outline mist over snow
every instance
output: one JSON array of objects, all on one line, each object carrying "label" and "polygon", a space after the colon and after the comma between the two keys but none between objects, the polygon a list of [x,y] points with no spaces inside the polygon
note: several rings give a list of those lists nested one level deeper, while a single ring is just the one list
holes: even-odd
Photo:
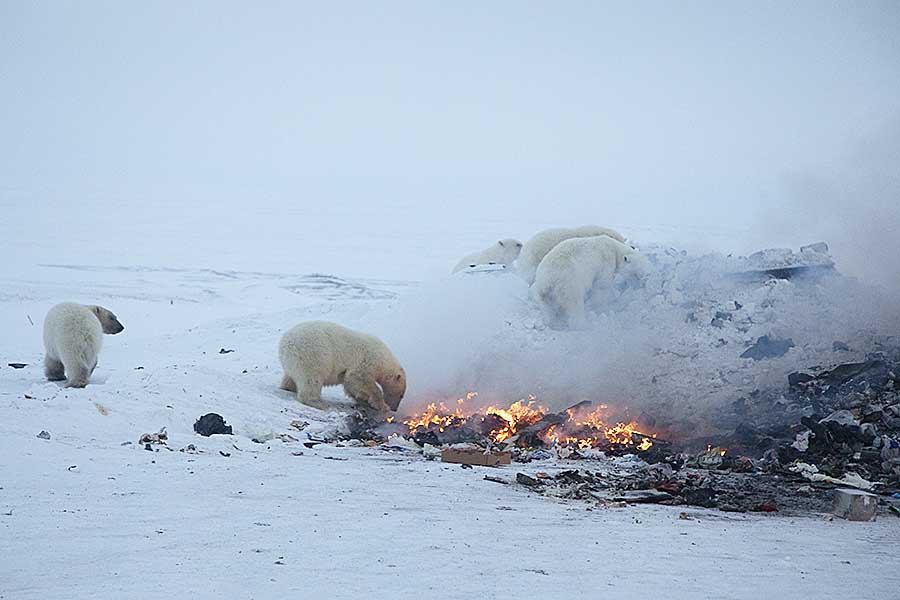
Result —
[{"label": "mist over snow", "polygon": [[[443,271],[462,255],[507,236],[526,237],[547,226],[595,223],[620,229],[631,238],[695,250],[749,253],[762,247],[797,247],[824,235],[840,236],[847,212],[873,215],[853,223],[896,223],[895,189],[877,182],[897,172],[887,154],[866,147],[896,148],[900,113],[900,10],[894,2],[823,5],[819,2],[675,5],[598,3],[560,7],[509,2],[466,8],[404,2],[376,7],[272,3],[262,8],[200,0],[181,7],[159,3],[8,3],[0,7],[0,135],[0,243],[23,257],[5,270],[41,263],[132,264],[423,279]],[[857,246],[834,241],[837,260],[848,270],[875,277],[872,261],[851,259]]]}]

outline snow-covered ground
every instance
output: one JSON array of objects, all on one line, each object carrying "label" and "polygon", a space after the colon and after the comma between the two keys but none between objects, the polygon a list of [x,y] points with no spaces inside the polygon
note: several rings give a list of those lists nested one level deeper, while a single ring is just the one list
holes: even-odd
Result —
[{"label": "snow-covered ground", "polygon": [[[635,506],[588,510],[584,503],[556,501],[482,479],[486,473],[509,476],[532,465],[466,469],[384,449],[302,445],[306,434],[334,428],[338,416],[302,406],[278,388],[277,340],[283,330],[301,320],[320,317],[351,324],[391,322],[380,315],[420,290],[407,280],[354,280],[280,272],[225,271],[201,268],[112,267],[135,258],[112,256],[94,266],[82,263],[35,266],[45,259],[37,250],[0,272],[0,555],[0,598],[278,597],[435,597],[450,598],[557,595],[602,597],[625,594],[667,598],[892,597],[900,585],[900,559],[896,550],[900,521],[887,516],[873,523],[853,523],[813,516],[739,515],[673,507]],[[86,390],[68,390],[42,379],[40,326],[46,309],[64,299],[109,305],[127,326],[121,336],[107,336],[97,371]],[[207,412],[220,412],[235,429],[236,436],[199,437],[191,431],[194,419]],[[164,427],[169,435],[168,446],[149,453],[137,440]],[[255,442],[285,432],[301,440]],[[289,426],[294,419],[310,423],[302,433]],[[23,370],[8,368],[7,362],[29,363]]]}]

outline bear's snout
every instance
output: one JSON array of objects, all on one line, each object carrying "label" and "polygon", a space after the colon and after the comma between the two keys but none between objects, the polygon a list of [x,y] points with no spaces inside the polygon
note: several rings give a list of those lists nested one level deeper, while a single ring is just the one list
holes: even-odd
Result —
[{"label": "bear's snout", "polygon": [[112,335],[118,334],[124,330],[124,325],[116,319],[113,319],[111,322],[107,323],[104,328],[104,333]]}]

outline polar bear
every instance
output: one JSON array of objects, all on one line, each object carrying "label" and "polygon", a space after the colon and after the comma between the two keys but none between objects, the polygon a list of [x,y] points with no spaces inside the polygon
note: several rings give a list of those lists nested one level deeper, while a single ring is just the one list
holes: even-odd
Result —
[{"label": "polar bear", "polygon": [[396,411],[406,391],[406,375],[403,368],[385,344],[376,337],[349,329],[333,323],[321,321],[312,321],[298,324],[284,334],[279,345],[279,356],[285,373],[280,388],[296,393],[299,401],[309,404],[320,400],[322,386],[342,385],[347,395],[359,403],[366,403],[378,412]]},{"label": "polar bear", "polygon": [[586,302],[590,301],[592,307],[601,308],[608,300],[616,278],[639,278],[646,270],[646,259],[633,247],[607,236],[593,236],[567,239],[555,246],[543,259],[537,269],[534,283],[531,288],[532,295],[541,305],[550,327],[555,329],[582,328],[586,325]]},{"label": "polar bear", "polygon": [[43,335],[45,350],[45,374],[48,380],[55,381],[67,380],[66,387],[82,388],[86,386],[93,371],[97,364],[97,359],[102,343],[102,334],[117,334],[125,329],[112,312],[100,306],[67,302],[54,305],[45,317]]},{"label": "polar bear", "polygon": [[612,229],[591,225],[572,228],[552,228],[541,231],[536,234],[525,243],[518,258],[517,270],[529,285],[534,282],[535,274],[539,264],[549,251],[562,241],[573,238],[579,238],[595,236],[607,236],[620,242],[625,242],[625,238],[619,233]]},{"label": "polar bear", "polygon": [[452,272],[455,273],[467,267],[479,264],[495,263],[496,264],[511,265],[517,258],[523,246],[521,242],[515,239],[509,238],[499,241],[487,248],[478,252],[471,253],[462,258],[453,269]]}]

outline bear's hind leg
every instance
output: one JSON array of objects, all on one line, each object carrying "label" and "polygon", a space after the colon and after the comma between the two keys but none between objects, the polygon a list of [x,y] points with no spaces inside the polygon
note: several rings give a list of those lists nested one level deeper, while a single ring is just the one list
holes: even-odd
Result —
[{"label": "bear's hind leg", "polygon": [[46,378],[50,381],[60,381],[65,380],[65,371],[63,363],[57,359],[52,358],[49,356],[45,356],[44,361],[44,370]]},{"label": "bear's hind leg", "polygon": [[67,382],[65,387],[70,388],[84,388],[88,384],[92,370],[80,365],[76,366],[71,368],[67,368],[66,370],[68,374]]},{"label": "bear's hind leg", "polygon": [[344,389],[348,396],[358,403],[363,403],[367,405],[378,412],[385,413],[389,410],[384,400],[383,393],[381,389],[374,380],[366,376],[351,372],[349,372],[345,375],[343,383]]},{"label": "bear's hind leg", "polygon": [[297,392],[297,387],[294,381],[289,375],[285,374],[280,385],[280,389],[295,393]]}]

